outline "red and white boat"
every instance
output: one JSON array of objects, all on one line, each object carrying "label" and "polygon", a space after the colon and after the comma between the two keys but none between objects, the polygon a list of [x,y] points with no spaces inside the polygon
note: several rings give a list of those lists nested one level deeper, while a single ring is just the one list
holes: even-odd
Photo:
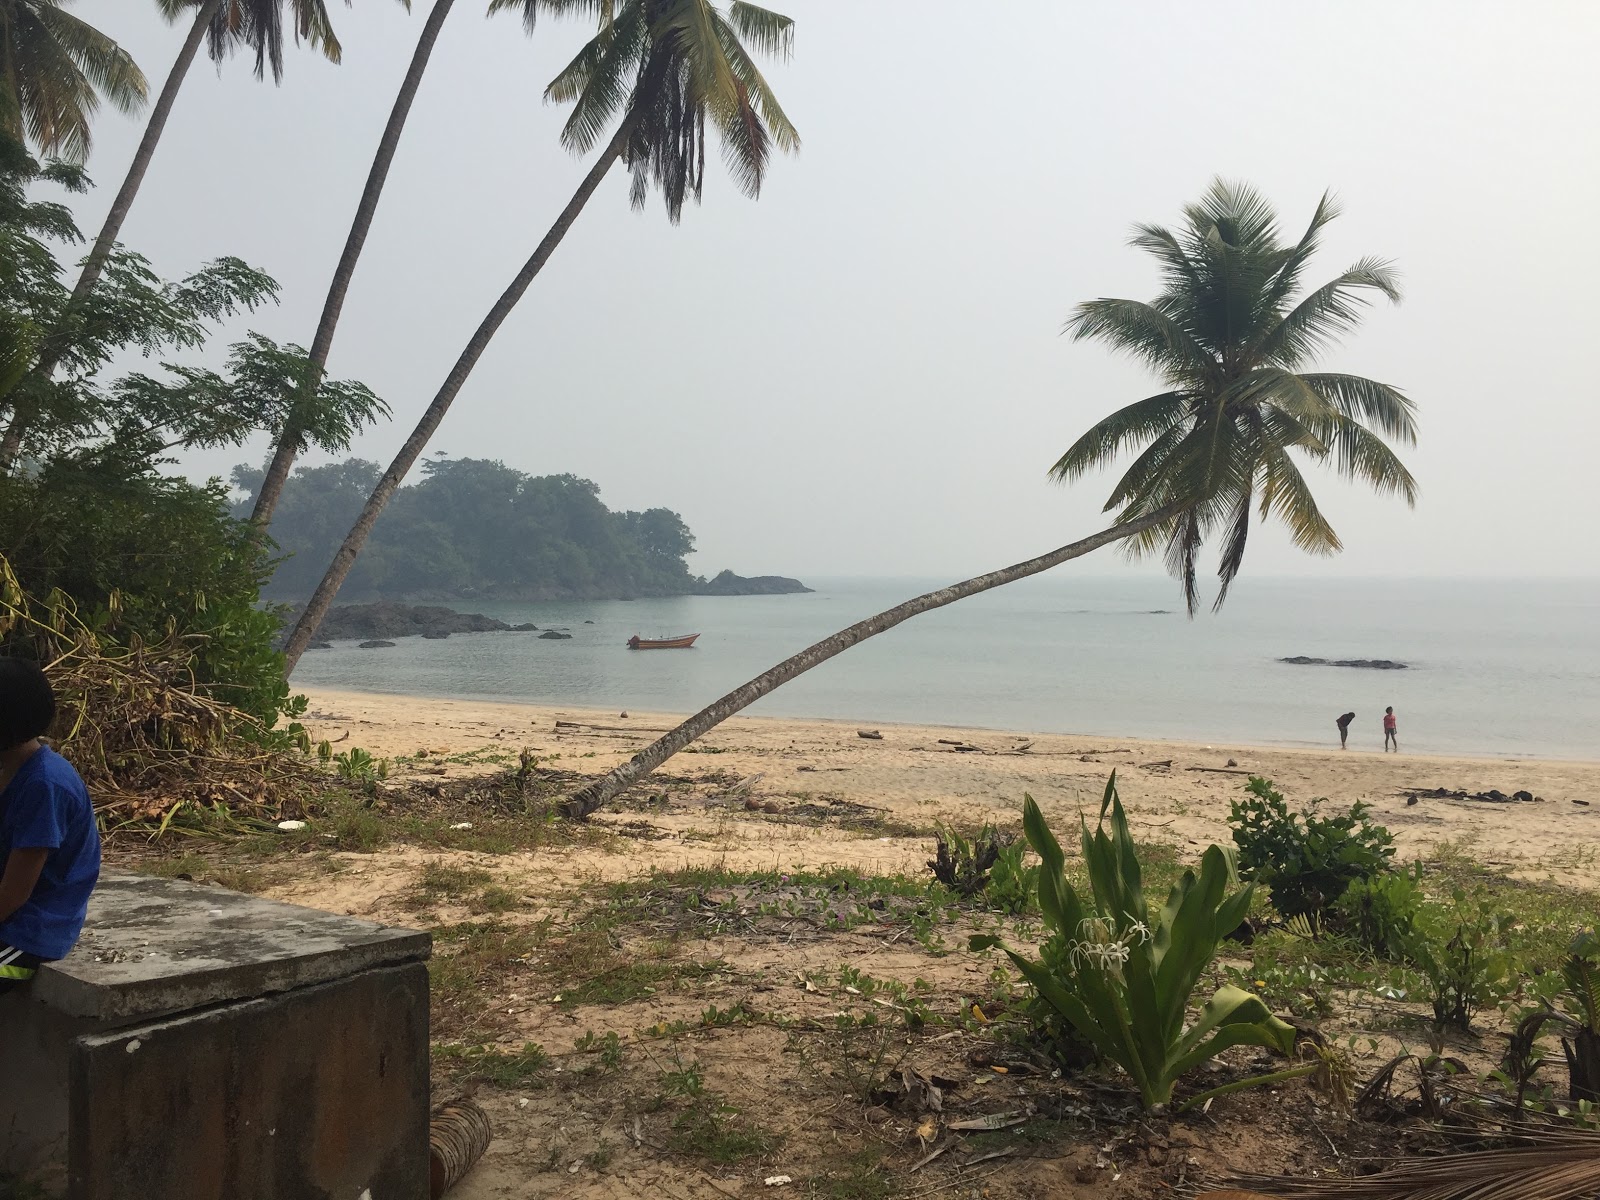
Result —
[{"label": "red and white boat", "polygon": [[644,639],[637,635],[632,636],[627,643],[628,647],[635,650],[656,649],[691,648],[699,635],[699,633],[668,638],[656,639]]}]

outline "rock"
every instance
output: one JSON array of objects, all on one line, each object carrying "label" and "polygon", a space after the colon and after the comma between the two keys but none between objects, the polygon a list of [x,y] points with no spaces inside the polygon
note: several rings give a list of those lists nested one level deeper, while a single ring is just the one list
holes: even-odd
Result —
[{"label": "rock", "polygon": [[546,640],[571,640],[572,634],[561,632],[554,630],[547,630],[539,634],[540,638]]},{"label": "rock", "polygon": [[309,643],[306,650],[330,650],[334,647],[330,643],[323,641]]},{"label": "rock", "polygon": [[286,832],[294,832],[301,831],[307,828],[307,822],[303,820],[290,819],[277,822],[277,829]]},{"label": "rock", "polygon": [[397,646],[394,641],[378,639],[373,639],[359,643],[359,648],[367,649],[382,648],[391,648]]},{"label": "rock", "polygon": [[691,594],[706,596],[731,596],[811,593],[812,590],[793,578],[774,576],[742,577],[730,571],[724,570],[711,580],[703,583]]},{"label": "rock", "polygon": [[1536,799],[1531,792],[1524,790],[1519,790],[1512,794],[1514,800],[1522,802],[1532,802]]},{"label": "rock", "polygon": [[589,625],[595,624],[594,620],[586,620],[582,623]]},{"label": "rock", "polygon": [[509,626],[509,631],[523,632],[538,631],[538,626],[532,623],[523,623]]},{"label": "rock", "polygon": [[355,638],[386,639],[414,635],[501,631],[511,628],[506,623],[480,614],[464,614],[440,606],[415,606],[384,601],[371,604],[346,605],[333,608],[322,621],[316,635],[323,639]]},{"label": "rock", "polygon": [[445,631],[430,631],[425,632],[420,635],[424,640],[446,640],[451,634]]},{"label": "rock", "polygon": [[862,739],[873,740],[883,740],[883,735],[878,730],[858,730],[858,737]]},{"label": "rock", "polygon": [[626,711],[622,711],[619,715],[619,719],[626,719],[629,717],[629,713]]},{"label": "rock", "polygon": [[1330,660],[1323,658],[1300,656],[1279,658],[1278,662],[1295,665],[1324,665],[1359,669],[1378,670],[1400,670],[1409,669],[1408,664],[1396,661],[1383,659],[1373,659]]}]

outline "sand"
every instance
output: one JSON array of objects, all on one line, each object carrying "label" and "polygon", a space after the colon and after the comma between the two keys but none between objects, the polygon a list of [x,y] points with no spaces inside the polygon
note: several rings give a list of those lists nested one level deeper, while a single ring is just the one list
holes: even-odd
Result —
[{"label": "sand", "polygon": [[[736,716],[664,766],[660,774],[700,780],[696,798],[649,814],[658,836],[637,854],[598,856],[583,863],[586,872],[613,877],[647,869],[714,861],[735,866],[799,868],[845,865],[880,871],[921,870],[935,823],[1017,825],[1024,792],[1035,796],[1061,835],[1068,834],[1078,812],[1094,813],[1108,773],[1115,768],[1122,797],[1140,836],[1193,851],[1227,837],[1228,806],[1251,773],[1270,777],[1294,804],[1322,797],[1341,807],[1360,800],[1395,834],[1401,858],[1426,858],[1448,845],[1518,877],[1600,888],[1600,762],[1384,755],[1375,748],[1312,750],[880,724],[881,740],[861,739],[853,722]],[[440,770],[439,759],[475,758],[443,766],[451,774],[485,771],[487,754],[531,749],[554,766],[595,773],[622,761],[678,719],[672,715],[312,690],[306,722],[314,736],[394,759],[429,750],[425,763],[396,764],[395,777]],[[722,815],[735,806],[753,811],[872,808],[888,837],[832,825],[728,820]],[[1405,789],[1531,791],[1538,803],[1500,803],[1427,797],[1408,805]],[[598,820],[615,823],[637,813],[601,814]]]}]

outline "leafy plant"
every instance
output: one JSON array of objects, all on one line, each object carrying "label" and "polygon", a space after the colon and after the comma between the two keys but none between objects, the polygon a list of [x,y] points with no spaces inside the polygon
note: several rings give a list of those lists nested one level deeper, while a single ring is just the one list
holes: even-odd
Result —
[{"label": "leafy plant", "polygon": [[[1031,796],[1024,797],[1024,830],[1041,861],[1037,888],[1043,919],[1064,952],[1051,964],[1006,949],[1007,954],[1039,994],[1106,1058],[1120,1066],[1133,1080],[1147,1109],[1169,1104],[1175,1082],[1187,1072],[1233,1045],[1263,1045],[1286,1055],[1294,1049],[1294,1029],[1274,1016],[1258,997],[1231,985],[1219,988],[1192,1023],[1187,1023],[1189,999],[1214,960],[1221,939],[1239,926],[1251,903],[1252,888],[1228,892],[1238,879],[1230,853],[1215,845],[1203,854],[1199,874],[1186,870],[1159,911],[1152,913],[1143,896],[1141,870],[1113,773],[1105,789],[1097,828],[1092,832],[1082,820],[1082,851],[1091,891],[1082,897],[1065,876],[1065,856]],[[1312,1065],[1253,1078],[1231,1088],[1312,1073]],[[979,936],[970,941],[974,950],[998,945],[997,937]]]},{"label": "leafy plant", "polygon": [[1352,882],[1386,872],[1393,853],[1393,837],[1386,828],[1367,819],[1368,807],[1358,802],[1343,814],[1320,816],[1315,802],[1303,812],[1293,812],[1269,780],[1253,776],[1245,787],[1251,798],[1232,803],[1229,821],[1238,851],[1239,873],[1246,879],[1269,887],[1274,908],[1286,918],[1304,915],[1315,921],[1326,907],[1339,900]]},{"label": "leafy plant", "polygon": [[1036,903],[1039,869],[1038,863],[1025,863],[1028,847],[1025,841],[1015,840],[1000,847],[994,861],[984,893],[984,900],[989,907],[1014,915],[1020,915],[1030,910]]},{"label": "leafy plant", "polygon": [[1513,917],[1492,911],[1481,901],[1469,902],[1464,892],[1458,889],[1453,894],[1454,905],[1438,935],[1414,938],[1409,956],[1421,971],[1428,985],[1437,1030],[1470,1031],[1472,1017],[1482,1009],[1496,1004],[1504,994],[1514,966],[1507,942]]},{"label": "leafy plant", "polygon": [[1421,868],[1419,863],[1412,871],[1386,872],[1353,881],[1335,906],[1335,912],[1342,927],[1366,950],[1382,959],[1401,962],[1409,960],[1419,934],[1418,921],[1424,899],[1420,886]]},{"label": "leafy plant", "polygon": [[985,826],[976,837],[970,841],[951,828],[941,825],[936,840],[936,857],[926,864],[937,880],[957,895],[970,898],[983,891],[988,884],[990,871],[998,859],[1001,849],[999,834],[990,826]]},{"label": "leafy plant", "polygon": [[1569,1075],[1569,1099],[1576,1104],[1600,1102],[1600,939],[1593,930],[1580,932],[1572,941],[1560,971],[1561,987],[1539,1008],[1523,1017],[1513,1033],[1507,1057],[1507,1068],[1517,1080],[1519,1109],[1523,1090],[1543,1060],[1536,1050],[1536,1040],[1545,1025],[1553,1025],[1559,1033]]}]

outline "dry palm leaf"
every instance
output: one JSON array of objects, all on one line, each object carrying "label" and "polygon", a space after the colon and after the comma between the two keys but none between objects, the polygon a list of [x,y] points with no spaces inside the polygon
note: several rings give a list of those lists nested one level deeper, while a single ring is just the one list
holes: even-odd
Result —
[{"label": "dry palm leaf", "polygon": [[1253,1189],[1264,1197],[1306,1200],[1593,1200],[1600,1195],[1600,1134],[1577,1131],[1543,1133],[1516,1147],[1445,1155],[1417,1161],[1366,1177],[1317,1179],[1244,1176],[1235,1181],[1242,1187]]}]

